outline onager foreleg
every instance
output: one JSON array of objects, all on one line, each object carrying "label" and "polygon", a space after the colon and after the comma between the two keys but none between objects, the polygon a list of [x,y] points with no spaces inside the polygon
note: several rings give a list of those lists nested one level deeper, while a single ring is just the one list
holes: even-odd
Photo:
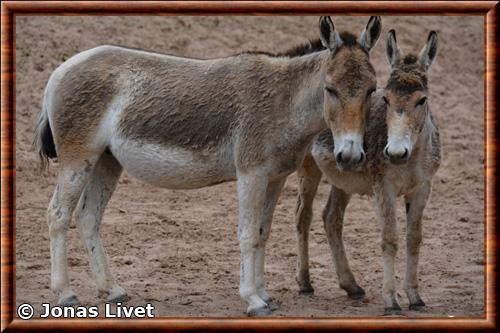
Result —
[{"label": "onager foreleg", "polygon": [[255,277],[257,292],[258,296],[264,301],[266,302],[271,310],[276,310],[278,306],[273,302],[271,297],[267,293],[265,289],[265,249],[266,243],[269,237],[272,223],[273,213],[283,186],[287,178],[283,178],[278,180],[270,182],[267,189],[263,218],[261,224],[259,231],[260,239],[256,252],[256,261],[255,265],[256,273]]},{"label": "onager foreleg", "polygon": [[417,189],[405,196],[407,220],[407,230],[406,234],[407,242],[406,271],[404,286],[409,302],[409,310],[417,310],[426,305],[425,304],[420,297],[418,291],[418,268],[419,252],[422,239],[422,219],[423,211],[426,205],[431,189],[431,184],[429,180]]},{"label": "onager foreleg", "polygon": [[263,221],[266,194],[269,182],[266,174],[254,170],[252,171],[238,172],[237,179],[237,185],[239,204],[239,216],[238,237],[240,245],[240,297],[248,303],[247,314],[250,316],[267,315],[271,312],[266,302],[257,294],[256,267],[257,248],[259,247],[261,222]]},{"label": "onager foreleg", "polygon": [[313,294],[314,290],[311,284],[309,270],[308,240],[310,227],[313,215],[313,203],[322,174],[315,162],[311,156],[306,156],[302,166],[298,171],[299,185],[296,208],[295,215],[296,230],[297,234],[298,246],[297,276],[296,277],[299,287],[299,292],[305,294]]},{"label": "onager foreleg", "polygon": [[401,312],[401,308],[397,300],[396,290],[395,269],[395,259],[398,247],[398,238],[395,208],[395,194],[388,184],[378,184],[374,189],[377,213],[381,227],[382,237],[382,248],[384,268],[383,289],[383,296],[385,308],[385,315],[399,315]]},{"label": "onager foreleg", "polygon": [[344,191],[332,185],[327,204],[324,210],[323,215],[324,226],[331,250],[335,267],[339,282],[340,287],[345,290],[350,298],[355,299],[362,299],[365,295],[364,290],[358,285],[350,268],[346,254],[342,237],[344,216],[345,210],[349,202],[351,196]]}]

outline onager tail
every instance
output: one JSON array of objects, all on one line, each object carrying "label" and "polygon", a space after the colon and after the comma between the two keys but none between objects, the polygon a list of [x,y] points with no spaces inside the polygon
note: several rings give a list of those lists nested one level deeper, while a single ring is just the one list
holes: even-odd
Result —
[{"label": "onager tail", "polygon": [[39,116],[38,122],[35,130],[35,134],[33,142],[33,146],[38,152],[40,159],[41,166],[41,170],[43,170],[48,166],[49,160],[57,157],[57,154],[53,137],[51,128],[49,123],[47,111],[44,105],[42,112],[41,112]]}]

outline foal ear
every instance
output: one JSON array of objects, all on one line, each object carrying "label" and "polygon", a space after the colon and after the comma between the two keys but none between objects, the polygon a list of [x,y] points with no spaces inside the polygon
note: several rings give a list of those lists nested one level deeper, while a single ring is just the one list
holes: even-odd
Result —
[{"label": "foal ear", "polygon": [[320,29],[320,39],[323,46],[329,49],[333,52],[339,47],[341,46],[342,42],[340,36],[336,30],[334,24],[329,16],[322,16],[319,21]]},{"label": "foal ear", "polygon": [[419,55],[419,60],[421,64],[426,71],[430,68],[436,56],[437,52],[438,36],[436,31],[431,31],[429,34],[428,39],[426,44],[421,51]]},{"label": "foal ear", "polygon": [[393,68],[398,65],[398,64],[400,60],[400,52],[397,45],[396,34],[394,29],[391,29],[388,34],[386,48],[386,52],[388,61],[392,68]]},{"label": "foal ear", "polygon": [[381,16],[371,16],[365,28],[361,34],[358,41],[361,46],[368,52],[374,47],[377,42],[381,32]]}]

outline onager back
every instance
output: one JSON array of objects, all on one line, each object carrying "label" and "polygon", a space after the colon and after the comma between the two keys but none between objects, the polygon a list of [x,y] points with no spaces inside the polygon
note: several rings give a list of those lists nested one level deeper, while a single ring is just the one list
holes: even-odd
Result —
[{"label": "onager back", "polygon": [[103,213],[123,169],[144,182],[172,189],[193,189],[233,180],[237,181],[239,205],[239,221],[238,234],[241,256],[240,297],[248,303],[247,315],[265,315],[277,307],[265,290],[264,275],[264,250],[270,231],[273,211],[287,176],[299,167],[315,136],[328,127],[339,142],[347,142],[338,149],[339,163],[351,169],[364,160],[363,142],[364,112],[369,106],[369,97],[376,84],[375,72],[369,60],[369,53],[379,37],[381,26],[380,17],[372,17],[358,39],[350,33],[339,34],[329,17],[321,17],[320,22],[320,40],[284,54],[241,54],[224,58],[203,60],[185,58],[113,46],[101,46],[81,53],[71,58],[54,71],[47,85],[35,141],[42,160],[57,157],[59,162],[58,184],[48,209],[51,261],[51,288],[59,296],[59,304],[71,305],[79,302],[69,283],[66,253],[66,233],[74,210],[83,241],[87,249],[98,290],[110,301],[123,301],[127,299],[126,291],[116,283],[109,269],[99,233]]},{"label": "onager back", "polygon": [[417,275],[418,257],[422,236],[422,214],[431,190],[431,181],[440,164],[440,145],[438,129],[435,125],[430,111],[428,99],[427,72],[435,57],[437,49],[437,34],[431,31],[426,45],[418,56],[410,55],[402,58],[396,42],[395,31],[391,30],[388,35],[387,54],[392,71],[385,89],[372,96],[372,107],[369,112],[365,137],[367,158],[366,163],[351,171],[341,170],[331,152],[337,143],[328,131],[322,132],[312,146],[312,155],[307,156],[299,172],[300,186],[296,214],[299,256],[297,279],[301,292],[310,293],[314,291],[310,282],[308,262],[308,234],[312,216],[312,205],[320,179],[323,173],[332,186],[329,198],[323,213],[324,224],[340,285],[353,300],[365,297],[365,292],[357,283],[349,266],[342,239],[343,216],[352,194],[357,194],[374,196],[382,233],[382,249],[384,265],[383,295],[386,314],[398,314],[402,311],[397,299],[394,266],[398,237],[394,203],[398,196],[404,196],[407,216],[407,261],[404,287],[410,303],[410,309],[415,310],[425,305],[418,293],[418,280]]}]

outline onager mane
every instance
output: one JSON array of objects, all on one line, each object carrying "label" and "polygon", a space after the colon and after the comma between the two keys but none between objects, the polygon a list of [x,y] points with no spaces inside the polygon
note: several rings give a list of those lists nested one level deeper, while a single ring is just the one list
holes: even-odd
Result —
[{"label": "onager mane", "polygon": [[427,76],[418,61],[418,57],[413,54],[409,54],[402,59],[400,64],[392,71],[389,79],[386,88],[392,90],[401,95],[409,94],[418,90],[428,90]]},{"label": "onager mane", "polygon": [[[275,53],[263,51],[245,51],[235,55],[247,54],[262,55],[266,55],[272,57],[284,57],[291,58],[298,57],[317,52],[322,51],[326,49],[319,38],[316,38],[295,46],[285,51]],[[342,46],[345,47],[352,48],[357,46],[358,47],[366,52],[359,44],[355,35],[346,31],[339,34],[342,40]]]}]

